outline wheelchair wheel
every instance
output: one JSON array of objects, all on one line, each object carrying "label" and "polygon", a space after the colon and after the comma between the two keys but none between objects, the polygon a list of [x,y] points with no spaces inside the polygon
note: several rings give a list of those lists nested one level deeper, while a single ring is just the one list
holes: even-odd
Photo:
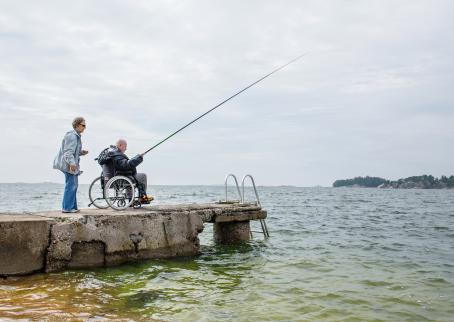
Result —
[{"label": "wheelchair wheel", "polygon": [[104,192],[105,200],[109,206],[116,210],[122,210],[126,209],[133,204],[135,196],[135,188],[134,184],[130,178],[123,176],[115,176],[109,180],[105,186]]},{"label": "wheelchair wheel", "polygon": [[109,207],[104,197],[104,192],[103,188],[101,184],[101,177],[97,177],[90,185],[89,190],[89,198],[90,202],[89,206],[94,205],[96,208],[101,209],[105,209]]}]

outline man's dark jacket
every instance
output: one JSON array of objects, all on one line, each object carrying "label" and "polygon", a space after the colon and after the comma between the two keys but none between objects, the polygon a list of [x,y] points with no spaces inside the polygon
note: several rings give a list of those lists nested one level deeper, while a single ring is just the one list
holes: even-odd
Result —
[{"label": "man's dark jacket", "polygon": [[142,156],[138,155],[130,159],[126,155],[122,153],[116,148],[109,150],[109,157],[115,169],[116,174],[129,176],[137,174],[136,168],[143,160]]}]

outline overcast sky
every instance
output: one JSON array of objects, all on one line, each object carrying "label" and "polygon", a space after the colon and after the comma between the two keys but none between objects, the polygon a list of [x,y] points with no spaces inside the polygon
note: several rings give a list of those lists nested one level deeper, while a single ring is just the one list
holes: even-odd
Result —
[{"label": "overcast sky", "polygon": [[234,173],[240,178],[247,173],[253,174],[258,185],[330,186],[335,179],[369,175],[394,179],[420,174],[454,175],[454,1],[299,1],[36,1],[0,0],[0,133],[1,137],[0,182],[63,182],[63,175],[52,168],[52,161],[73,118],[80,115],[86,118],[87,129],[82,138],[84,146],[91,153],[82,159],[82,183],[89,183],[101,171],[94,159],[101,150],[121,136],[129,141],[128,155],[132,156],[145,150],[188,122],[278,66],[305,52],[305,57],[242,94],[149,153],[139,170],[148,173],[151,184],[222,184],[226,173]]}]

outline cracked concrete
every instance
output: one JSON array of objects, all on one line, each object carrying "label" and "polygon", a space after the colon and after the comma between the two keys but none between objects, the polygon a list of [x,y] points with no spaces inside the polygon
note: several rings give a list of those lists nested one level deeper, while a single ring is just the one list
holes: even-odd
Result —
[{"label": "cracked concrete", "polygon": [[[188,204],[186,205],[171,205],[153,206],[123,211],[87,209],[75,214],[63,214],[59,212],[49,212],[14,214],[0,214],[0,276],[31,274],[35,272],[52,272],[72,268],[86,268],[118,265],[127,262],[158,258],[165,258],[183,256],[193,256],[199,254],[200,248],[198,235],[203,229],[203,222],[215,223],[215,240],[229,243],[232,239],[225,234],[232,235],[236,241],[249,239],[249,220],[262,219],[266,218],[266,211],[254,205],[224,204]],[[240,227],[241,231],[235,232],[235,227]]]},{"label": "cracked concrete", "polygon": [[53,220],[49,218],[42,218],[25,214],[7,214],[5,215],[0,215],[0,276],[27,274],[42,270],[44,266],[47,249],[49,242],[49,233]]}]

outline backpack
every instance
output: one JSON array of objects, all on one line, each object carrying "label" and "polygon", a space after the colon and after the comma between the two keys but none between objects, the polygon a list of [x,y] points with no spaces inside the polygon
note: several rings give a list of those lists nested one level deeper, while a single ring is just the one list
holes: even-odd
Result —
[{"label": "backpack", "polygon": [[113,146],[109,146],[101,151],[99,155],[95,160],[97,161],[99,165],[103,165],[107,163],[110,159],[109,152],[109,150],[111,150]]}]

